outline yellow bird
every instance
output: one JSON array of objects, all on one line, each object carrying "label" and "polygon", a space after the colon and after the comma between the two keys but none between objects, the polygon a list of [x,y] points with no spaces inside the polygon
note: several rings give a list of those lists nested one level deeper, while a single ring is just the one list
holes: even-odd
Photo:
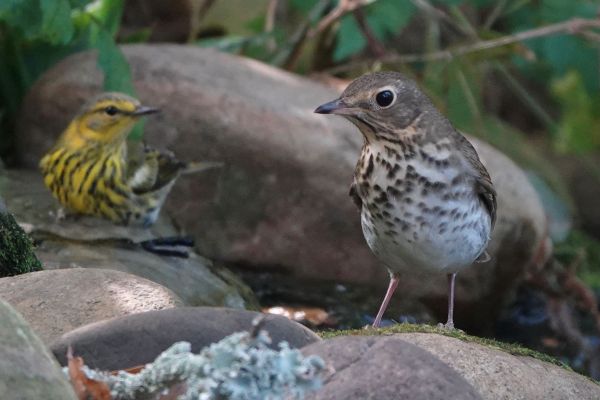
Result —
[{"label": "yellow bird", "polygon": [[159,109],[141,105],[139,101],[123,93],[104,93],[91,99],[71,122],[50,152],[44,156],[40,162],[45,184],[66,210],[77,213],[104,217],[117,223],[150,226],[156,221],[162,206],[175,181],[181,173],[196,172],[221,165],[217,163],[187,163],[177,160],[172,154],[160,152],[145,146],[128,146],[126,139],[136,122],[143,116],[156,113]]}]

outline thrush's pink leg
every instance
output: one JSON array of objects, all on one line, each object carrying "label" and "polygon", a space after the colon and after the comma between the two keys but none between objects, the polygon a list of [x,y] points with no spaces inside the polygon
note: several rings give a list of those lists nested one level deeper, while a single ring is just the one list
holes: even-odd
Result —
[{"label": "thrush's pink leg", "polygon": [[390,280],[388,288],[385,296],[374,322],[372,326],[376,328],[380,325],[382,317],[399,282],[399,276],[394,274],[390,274]]},{"label": "thrush's pink leg", "polygon": [[446,328],[453,329],[454,327],[453,317],[454,307],[454,295],[455,283],[456,273],[452,273],[447,275],[448,281],[448,314],[447,321],[445,325]]}]

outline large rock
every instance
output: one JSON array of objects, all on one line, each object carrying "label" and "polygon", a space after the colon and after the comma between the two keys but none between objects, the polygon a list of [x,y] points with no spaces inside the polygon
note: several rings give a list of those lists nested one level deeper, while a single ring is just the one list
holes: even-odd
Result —
[{"label": "large rock", "polygon": [[457,372],[429,352],[396,337],[347,336],[323,341],[309,345],[302,350],[304,355],[316,355],[323,358],[334,370],[332,375],[326,379],[322,388],[306,398],[311,400],[342,399],[373,399],[384,400],[403,399],[426,400],[448,400],[452,399],[461,400],[482,399],[476,389]]},{"label": "large rock", "polygon": [[111,269],[130,273],[158,283],[172,290],[188,305],[225,306],[239,308],[256,308],[256,301],[251,291],[228,270],[214,265],[211,261],[190,251],[188,258],[162,256],[145,251],[138,243],[151,238],[174,236],[179,234],[170,219],[163,215],[151,229],[120,226],[97,218],[87,217],[56,219],[58,204],[43,185],[41,175],[32,171],[12,170],[0,174],[0,192],[4,195],[9,208],[21,224],[26,227],[37,243],[36,253],[46,269],[77,267]]},{"label": "large rock", "polygon": [[42,271],[0,279],[0,297],[6,301],[19,311],[45,343],[50,343],[65,333],[83,325],[113,317],[148,311],[182,306],[182,301],[171,291],[153,282],[127,273],[108,270],[76,268]]},{"label": "large rock", "polygon": [[477,389],[484,399],[488,400],[505,399],[530,399],[563,400],[567,399],[590,400],[600,398],[600,386],[588,378],[559,366],[527,356],[515,356],[492,347],[440,335],[424,333],[404,333],[396,335],[400,339],[418,346],[430,352],[455,370]]},{"label": "large rock", "polygon": [[[260,313],[249,311],[220,308],[199,307],[195,308],[187,307],[138,314],[106,320],[82,327],[64,335],[52,345],[52,350],[60,362],[64,364],[67,347],[71,345],[77,354],[83,357],[88,366],[105,370],[112,370],[131,367],[151,362],[163,351],[177,341],[186,341],[191,343],[193,352],[198,352],[203,348],[235,332],[252,330],[252,322]],[[276,349],[278,342],[286,341],[293,347],[301,347],[319,340],[319,337],[307,328],[284,317],[267,315],[262,328],[267,330]]]},{"label": "large rock", "polygon": [[[357,210],[348,197],[348,189],[362,140],[356,128],[340,118],[326,118],[312,113],[316,106],[337,96],[338,92],[309,80],[278,70],[255,61],[190,46],[160,45],[131,45],[122,48],[131,66],[137,90],[142,101],[163,108],[163,114],[146,123],[146,140],[152,144],[163,144],[183,159],[224,161],[226,165],[218,174],[204,175],[179,181],[167,201],[167,208],[184,228],[198,237],[202,254],[253,268],[274,267],[297,276],[386,286],[388,273],[380,267],[364,242]],[[457,324],[462,327],[481,330],[510,290],[522,276],[525,268],[540,251],[545,233],[543,211],[531,187],[520,169],[496,150],[477,142],[499,194],[498,227],[493,234],[491,250],[494,261],[487,265],[478,265],[460,275],[457,297]],[[82,102],[101,89],[102,77],[92,52],[70,57],[46,73],[31,90],[24,103],[17,136],[23,164],[34,166],[68,122]],[[446,287],[443,277],[433,278],[427,283],[407,275],[402,282],[402,294],[412,298],[427,295],[426,301],[442,314]]]},{"label": "large rock", "polygon": [[76,396],[57,362],[21,316],[0,298],[0,399],[6,400],[54,399],[69,400],[75,400]]}]

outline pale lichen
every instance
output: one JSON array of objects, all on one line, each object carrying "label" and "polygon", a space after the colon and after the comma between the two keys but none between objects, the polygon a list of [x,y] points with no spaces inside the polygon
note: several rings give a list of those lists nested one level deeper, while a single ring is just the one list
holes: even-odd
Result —
[{"label": "pale lichen", "polygon": [[137,374],[132,374],[122,371],[114,375],[87,369],[85,371],[90,378],[106,382],[114,399],[155,399],[171,390],[182,390],[179,400],[193,400],[229,399],[233,400],[274,399],[301,399],[307,393],[320,387],[325,364],[321,358],[314,356],[304,357],[299,350],[290,348],[286,342],[280,342],[278,350],[269,349],[270,339],[265,331],[259,330],[255,334],[246,332],[235,333],[205,348],[198,354],[191,353],[191,344],[184,342],[175,343]]}]

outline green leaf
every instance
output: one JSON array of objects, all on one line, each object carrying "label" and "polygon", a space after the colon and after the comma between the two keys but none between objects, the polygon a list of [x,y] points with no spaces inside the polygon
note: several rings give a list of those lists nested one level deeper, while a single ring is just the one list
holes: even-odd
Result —
[{"label": "green leaf", "polygon": [[369,25],[378,39],[382,40],[386,39],[388,35],[394,34],[400,32],[408,23],[416,11],[416,8],[411,1],[385,0],[378,0],[366,8],[367,16],[367,21]]},{"label": "green leaf", "polygon": [[557,132],[555,145],[562,151],[571,151],[582,153],[600,148],[600,117],[597,116],[597,111],[600,106],[600,97],[596,94],[594,98],[586,91],[580,74],[576,70],[571,70],[561,78],[553,81],[551,87],[553,93],[562,106],[562,113]]},{"label": "green leaf", "polygon": [[[600,83],[598,72],[600,65],[597,55],[597,48],[579,37],[567,34],[544,37],[528,40],[524,43],[535,52],[540,62],[535,63],[527,62],[519,58],[515,58],[515,64],[531,78],[544,83],[553,79],[560,79],[567,71],[574,69],[578,70],[584,80],[587,90],[591,93],[598,90]],[[573,17],[590,18],[596,18],[597,2],[587,1],[543,0],[545,1],[530,2],[511,14],[507,19],[507,24],[513,32],[517,32],[566,20]]]},{"label": "green leaf", "polygon": [[42,20],[42,32],[45,40],[53,44],[66,44],[72,39],[74,32],[74,27],[71,18],[71,9],[68,0],[41,0]]},{"label": "green leaf", "polygon": [[5,23],[14,30],[20,33],[23,39],[27,41],[42,40],[52,44],[66,44],[72,39],[74,32],[74,28],[71,19],[71,6],[68,0],[4,0],[0,2],[0,21]]},{"label": "green leaf", "polygon": [[256,35],[248,36],[229,35],[224,37],[202,39],[196,42],[199,46],[204,47],[215,48],[224,52],[236,53],[241,51],[248,46],[262,46],[273,35],[266,33],[261,33]]},{"label": "green leaf", "polygon": [[461,4],[466,0],[433,0],[432,3],[440,6],[456,6]]},{"label": "green leaf", "polygon": [[477,88],[481,86],[479,80],[479,75],[476,69],[467,64],[462,64],[455,62],[449,67],[449,82],[447,98],[448,110],[448,117],[457,128],[465,130],[476,130],[480,124],[481,112],[478,105],[482,103],[480,94]]},{"label": "green leaf", "polygon": [[447,115],[450,121],[460,130],[468,130],[471,125],[472,119],[471,111],[467,100],[464,94],[463,88],[460,83],[459,80],[453,77],[449,82],[447,94]]},{"label": "green leaf", "polygon": [[[96,44],[99,52],[98,59],[98,64],[104,73],[104,90],[122,92],[134,96],[136,96],[129,64],[115,42],[111,34],[105,30],[98,31],[98,39]],[[128,137],[135,141],[140,140],[143,136],[143,128],[145,121],[141,120],[134,128]]]},{"label": "green leaf", "polygon": [[357,23],[352,15],[345,15],[340,22],[340,27],[337,33],[337,44],[334,51],[333,57],[334,61],[340,61],[363,50],[366,44],[366,41],[361,32]]},{"label": "green leaf", "polygon": [[293,7],[294,8],[299,11],[306,14],[307,13],[315,6],[318,0],[291,0],[290,2]]},{"label": "green leaf", "polygon": [[69,5],[70,3],[71,8],[75,9],[78,8],[82,8],[88,5],[92,0],[69,0]]},{"label": "green leaf", "polygon": [[133,86],[131,73],[129,65],[124,56],[114,41],[111,35],[107,31],[101,30],[99,34],[97,46],[99,52],[98,59],[98,64],[104,73],[104,90],[109,91],[118,91],[132,95],[136,95]]},{"label": "green leaf", "polygon": [[578,70],[586,86],[590,92],[596,91],[600,85],[598,74],[600,66],[598,59],[598,53],[597,49],[589,45],[579,38],[571,36],[556,36],[545,38],[542,45],[542,52],[545,59],[551,66],[553,71],[553,75],[557,78],[564,75],[568,71],[572,69]]},{"label": "green leaf", "polygon": [[124,3],[123,0],[95,0],[86,6],[84,14],[90,15],[92,19],[104,29],[108,31],[112,36],[116,35],[119,27],[122,15]]},{"label": "green leaf", "polygon": [[40,35],[42,24],[42,15],[39,0],[2,0],[0,3],[0,22],[4,22],[8,26],[21,34],[27,40],[32,40],[37,39]]},{"label": "green leaf", "polygon": [[148,27],[149,28],[142,28],[129,34],[126,36],[119,39],[119,43],[143,43],[148,42],[152,34],[152,28]]}]

